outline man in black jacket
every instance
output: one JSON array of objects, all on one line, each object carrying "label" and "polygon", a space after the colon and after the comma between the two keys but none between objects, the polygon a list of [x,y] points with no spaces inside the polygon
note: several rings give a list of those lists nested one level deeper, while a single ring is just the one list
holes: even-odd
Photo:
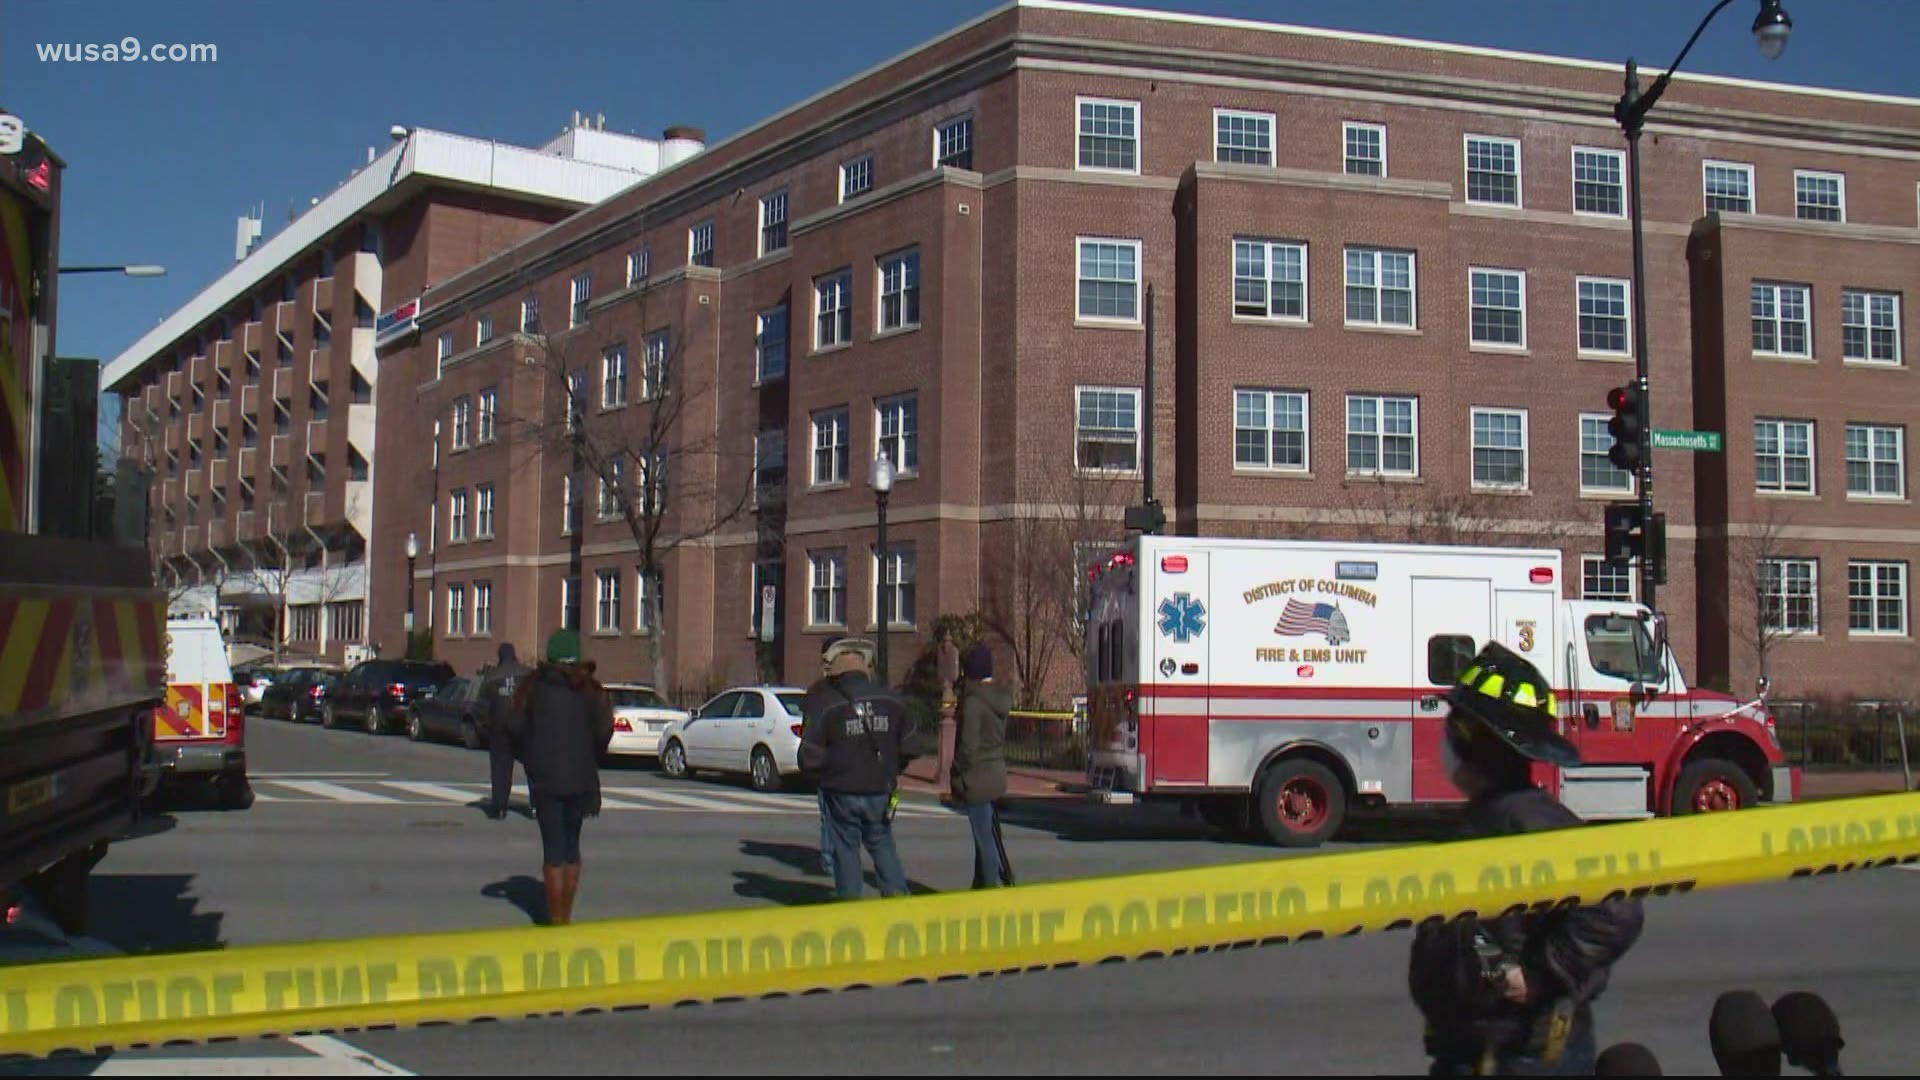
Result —
[{"label": "man in black jacket", "polygon": [[889,688],[874,682],[868,673],[872,648],[865,640],[848,638],[831,642],[823,654],[827,674],[809,689],[801,704],[804,722],[799,766],[815,778],[824,796],[837,897],[857,899],[863,890],[862,846],[872,856],[883,896],[903,895],[909,890],[891,832],[892,802],[898,777],[912,757],[924,752],[905,699]]},{"label": "man in black jacket", "polygon": [[498,650],[498,663],[482,672],[480,697],[486,710],[484,719],[491,771],[491,795],[486,814],[496,820],[505,818],[511,792],[515,751],[507,730],[507,720],[518,681],[530,673],[530,669],[518,660],[512,643],[502,643]]},{"label": "man in black jacket", "polygon": [[[1592,1075],[1598,1050],[1590,1005],[1607,986],[1610,969],[1640,937],[1644,915],[1639,901],[1623,899],[1559,911],[1422,926],[1416,933],[1409,971],[1410,991],[1427,1020],[1426,1048],[1433,1061],[1431,1075]],[[1476,657],[1452,689],[1445,747],[1452,779],[1468,798],[1463,838],[1479,838],[1569,828],[1582,820],[1530,782],[1530,762],[1542,761],[1564,768],[1580,764],[1579,752],[1558,733],[1557,702],[1546,680],[1531,663],[1495,642]]]}]

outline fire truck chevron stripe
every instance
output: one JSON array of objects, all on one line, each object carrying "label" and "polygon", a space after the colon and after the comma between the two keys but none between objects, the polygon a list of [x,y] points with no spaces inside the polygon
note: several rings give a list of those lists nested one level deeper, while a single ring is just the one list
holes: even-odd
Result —
[{"label": "fire truck chevron stripe", "polygon": [[52,698],[52,690],[62,674],[74,609],[72,600],[56,600],[49,603],[47,615],[40,632],[18,708],[23,712],[44,708]]},{"label": "fire truck chevron stripe", "polygon": [[4,646],[0,646],[0,713],[13,713],[21,711],[21,703],[32,668],[34,652],[47,616],[48,603],[44,600],[21,599],[6,629]]},{"label": "fire truck chevron stripe", "polygon": [[[13,363],[0,363],[0,530],[11,532],[25,531],[25,463],[28,457],[25,441],[27,433],[26,412]],[[19,359],[8,355],[7,359],[17,363]],[[12,350],[0,350],[7,355]]]}]

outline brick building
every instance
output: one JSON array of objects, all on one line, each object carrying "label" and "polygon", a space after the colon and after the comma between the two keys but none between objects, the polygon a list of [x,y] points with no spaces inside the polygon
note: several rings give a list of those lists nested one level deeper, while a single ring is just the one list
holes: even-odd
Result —
[{"label": "brick building", "polygon": [[[1023,681],[1045,681],[1054,701],[1077,680],[1072,655],[1046,629],[1069,619],[1081,545],[1114,535],[1147,467],[1179,533],[1538,544],[1562,548],[1570,595],[1627,595],[1632,584],[1600,562],[1602,506],[1633,489],[1606,461],[1606,392],[1633,375],[1624,144],[1611,116],[1622,73],[1612,65],[1354,34],[1035,0],[1008,6],[787,110],[425,292],[417,333],[382,352],[419,421],[381,426],[374,515],[376,583],[404,578],[399,537],[426,537],[413,591],[435,611],[440,655],[473,668],[504,638],[529,649],[565,618],[611,675],[649,674],[631,504],[642,467],[612,487],[553,427],[576,377],[584,431],[631,435],[658,424],[650,389],[665,361],[678,419],[645,453],[666,452],[663,536],[692,538],[661,560],[669,678],[678,685],[809,676],[826,635],[873,628],[882,574],[892,597],[896,678],[942,615],[988,610]],[[1781,689],[1894,693],[1915,676],[1907,567],[1920,525],[1909,498],[1904,434],[1920,410],[1904,351],[1904,289],[1919,273],[1920,100],[1683,76],[1653,115],[1643,147],[1655,426],[1725,432],[1722,456],[1660,452],[1657,499],[1670,520],[1671,579],[1661,595],[1682,660],[1700,681],[1750,687],[1763,649]],[[906,471],[890,497],[890,554],[882,571],[866,464],[882,449]],[[396,637],[405,591],[378,588],[375,634]],[[1142,443],[1147,325],[1153,325],[1152,454]],[[765,587],[775,589],[775,642],[757,644]],[[1795,634],[1754,633],[1762,605]]]},{"label": "brick building", "polygon": [[366,630],[367,541],[373,532],[376,431],[383,411],[404,425],[408,399],[392,408],[394,389],[382,380],[375,349],[381,313],[438,281],[699,150],[698,139],[657,141],[616,134],[578,117],[558,138],[536,150],[423,129],[395,131],[395,145],[378,155],[262,244],[245,218],[233,267],[108,364],[101,384],[123,396],[122,452],[148,470],[149,543],[176,612],[221,612],[231,634],[266,645],[278,631],[292,653],[339,658],[371,641]]}]

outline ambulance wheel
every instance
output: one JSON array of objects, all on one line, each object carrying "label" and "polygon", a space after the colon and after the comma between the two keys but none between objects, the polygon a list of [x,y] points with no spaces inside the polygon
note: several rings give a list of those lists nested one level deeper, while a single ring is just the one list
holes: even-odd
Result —
[{"label": "ambulance wheel", "polygon": [[1259,812],[1261,824],[1270,840],[1282,847],[1316,847],[1331,839],[1343,824],[1347,809],[1347,794],[1343,784],[1327,767],[1311,759],[1295,757],[1280,760],[1267,767],[1259,786]]},{"label": "ambulance wheel", "polygon": [[1683,769],[1675,785],[1671,813],[1676,816],[1750,808],[1759,802],[1759,793],[1754,783],[1736,763],[1722,759],[1708,758],[1692,762]]}]

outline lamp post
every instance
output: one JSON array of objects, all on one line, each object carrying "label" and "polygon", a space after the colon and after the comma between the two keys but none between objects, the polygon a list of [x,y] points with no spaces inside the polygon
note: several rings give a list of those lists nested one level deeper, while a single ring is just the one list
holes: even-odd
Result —
[{"label": "lamp post", "polygon": [[62,274],[115,273],[133,277],[156,277],[165,275],[167,270],[164,266],[148,264],[135,264],[133,265],[90,265],[67,267],[59,267],[58,272]]},{"label": "lamp post", "polygon": [[408,568],[407,577],[407,604],[405,614],[405,631],[409,637],[409,650],[411,646],[411,639],[415,626],[415,566],[419,551],[419,543],[416,533],[409,532],[405,542],[405,553]]},{"label": "lamp post", "polygon": [[876,592],[879,596],[877,654],[876,664],[878,680],[883,686],[889,684],[888,663],[888,633],[891,616],[891,593],[886,581],[889,559],[887,541],[887,504],[896,473],[895,466],[883,450],[874,459],[871,470],[870,483],[876,499],[878,519],[877,531],[878,555],[876,562]]},{"label": "lamp post", "polygon": [[[1639,524],[1641,532],[1640,569],[1642,602],[1651,610],[1656,609],[1656,574],[1650,540],[1654,526],[1650,415],[1648,317],[1645,295],[1645,266],[1639,142],[1645,119],[1670,84],[1672,77],[1710,22],[1734,0],[1717,0],[1673,62],[1644,92],[1640,89],[1637,63],[1627,60],[1624,92],[1613,111],[1627,139],[1633,269],[1632,283],[1635,344],[1636,382],[1640,391],[1638,410],[1638,478]],[[1784,51],[1793,23],[1779,0],[1760,0],[1760,11],[1751,27],[1760,51],[1769,60],[1778,58]]]}]

